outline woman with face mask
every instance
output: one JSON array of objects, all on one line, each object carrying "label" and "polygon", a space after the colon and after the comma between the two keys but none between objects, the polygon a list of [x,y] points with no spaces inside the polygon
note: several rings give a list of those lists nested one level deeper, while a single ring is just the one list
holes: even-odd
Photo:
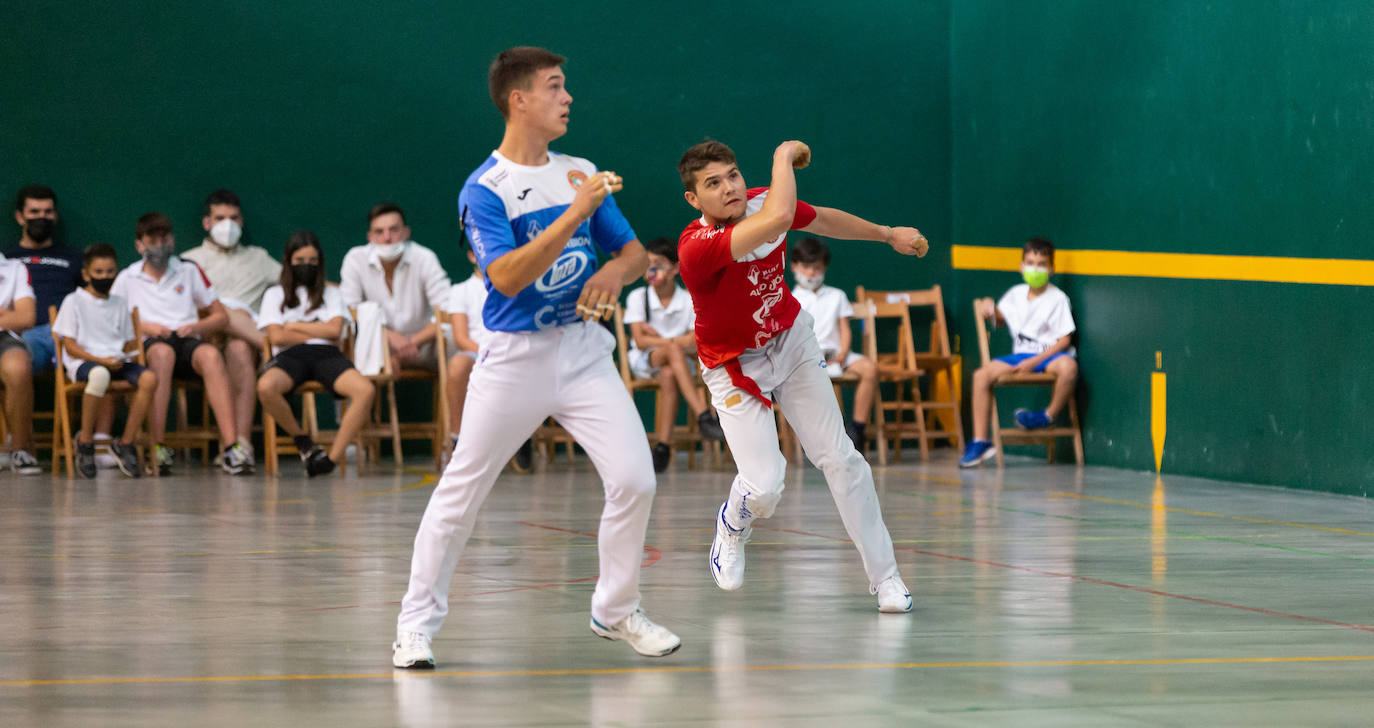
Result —
[{"label": "woman with face mask", "polygon": [[[293,440],[310,477],[330,473],[343,458],[348,444],[354,440],[367,418],[375,391],[374,385],[358,371],[338,347],[349,321],[339,288],[325,284],[323,249],[317,237],[309,231],[297,231],[287,238],[279,284],[265,291],[258,322],[274,352],[256,386],[264,409]],[[314,442],[301,426],[284,396],[308,381],[314,381],[347,401],[337,434],[328,451]]]}]

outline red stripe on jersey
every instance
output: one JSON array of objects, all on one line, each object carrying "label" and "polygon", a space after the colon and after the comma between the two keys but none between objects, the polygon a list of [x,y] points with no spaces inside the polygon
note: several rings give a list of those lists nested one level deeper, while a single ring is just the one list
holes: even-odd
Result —
[{"label": "red stripe on jersey", "polygon": [[208,288],[213,287],[208,277],[197,263],[187,260],[196,270],[200,275],[205,286]]}]

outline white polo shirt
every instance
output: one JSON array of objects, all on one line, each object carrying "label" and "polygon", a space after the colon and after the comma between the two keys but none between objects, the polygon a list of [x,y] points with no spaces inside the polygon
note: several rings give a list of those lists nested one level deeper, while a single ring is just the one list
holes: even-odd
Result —
[{"label": "white polo shirt", "polygon": [[[683,287],[675,285],[675,290],[666,308],[657,294],[648,286],[635,289],[629,295],[626,302],[624,321],[627,325],[635,323],[648,323],[661,337],[671,339],[693,330],[696,318],[691,296]],[[631,338],[631,345],[633,352],[638,350]]]},{"label": "white polo shirt", "polygon": [[143,260],[137,261],[119,273],[111,290],[111,295],[122,297],[131,310],[136,307],[141,321],[162,325],[174,331],[182,326],[195,323],[199,318],[198,310],[207,307],[218,299],[217,295],[209,280],[196,264],[174,256],[169,259],[168,266],[160,280],[143,271]]},{"label": "white polo shirt", "polygon": [[[1051,284],[1035,300],[1028,300],[1030,286],[1024,283],[1013,286],[997,303],[997,309],[1005,321],[1013,339],[1013,354],[1039,354],[1050,348],[1062,337],[1075,332],[1076,326],[1071,314],[1069,298],[1062,290]],[[1072,356],[1077,355],[1073,346],[1066,351]]]},{"label": "white polo shirt", "polygon": [[355,247],[346,254],[342,264],[340,288],[345,306],[354,307],[365,300],[380,303],[386,327],[406,335],[413,335],[433,321],[433,305],[446,305],[451,282],[434,252],[410,240],[394,271],[392,287],[388,289],[381,261],[369,244]]},{"label": "white polo shirt", "polygon": [[[122,358],[126,356],[124,348],[127,342],[135,338],[129,307],[123,299],[114,295],[104,298],[93,295],[84,288],[80,288],[65,297],[59,309],[58,315],[52,325],[53,332],[63,337],[73,339],[75,343],[92,356]],[[69,378],[74,380],[78,369],[85,361],[64,354],[64,364]]]},{"label": "white polo shirt", "polygon": [[[284,290],[279,284],[266,290],[262,298],[262,305],[257,318],[260,329],[265,329],[270,325],[284,325],[290,322],[329,322],[338,316],[348,320],[348,314],[338,287],[326,284],[323,293],[322,305],[309,311],[305,310],[309,304],[308,291],[304,286],[297,287],[297,306],[283,310]],[[337,345],[336,341],[314,337],[302,343],[308,344]],[[284,347],[273,347],[275,354]]]},{"label": "white polo shirt", "polygon": [[450,314],[464,314],[467,319],[469,337],[481,347],[485,348],[490,337],[490,333],[483,324],[483,311],[488,293],[485,281],[480,274],[474,273],[471,277],[461,283],[453,285],[449,293],[446,311]]},{"label": "white polo shirt", "polygon": [[824,285],[814,292],[798,286],[792,288],[792,293],[802,307],[814,320],[814,331],[822,352],[838,352],[841,345],[839,326],[840,318],[851,318],[854,314],[852,306],[846,294],[839,288]]},{"label": "white polo shirt", "polygon": [[230,249],[226,249],[206,239],[201,245],[179,254],[182,259],[196,263],[205,272],[223,303],[230,308],[245,308],[255,313],[259,309],[262,296],[267,289],[276,284],[280,277],[281,265],[261,247],[241,244]]},{"label": "white polo shirt", "polygon": [[11,309],[18,300],[25,298],[36,299],[32,286],[28,267],[21,260],[5,258],[0,264],[0,309]]}]

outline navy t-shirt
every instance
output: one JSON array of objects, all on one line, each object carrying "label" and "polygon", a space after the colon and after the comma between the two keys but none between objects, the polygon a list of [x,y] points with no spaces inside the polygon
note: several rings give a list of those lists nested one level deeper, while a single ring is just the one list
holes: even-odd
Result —
[{"label": "navy t-shirt", "polygon": [[28,249],[17,244],[4,250],[5,257],[23,261],[27,266],[36,298],[36,313],[35,326],[48,323],[48,306],[60,306],[64,298],[83,284],[81,272],[83,264],[81,251],[54,242],[50,247],[39,249]]}]

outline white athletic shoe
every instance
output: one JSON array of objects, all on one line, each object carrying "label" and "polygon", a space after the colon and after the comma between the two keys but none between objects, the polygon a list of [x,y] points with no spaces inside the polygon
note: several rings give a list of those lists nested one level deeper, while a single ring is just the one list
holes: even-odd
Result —
[{"label": "white athletic shoe", "polygon": [[878,595],[879,611],[885,613],[905,613],[911,611],[913,604],[913,600],[908,589],[899,575],[895,574],[879,584],[873,591]]},{"label": "white athletic shoe", "polygon": [[749,539],[752,531],[749,527],[739,530],[730,527],[723,517],[727,505],[723,503],[718,514],[714,539],[708,560],[708,565],[716,585],[725,590],[738,590],[743,584],[745,565],[744,546]]},{"label": "white athletic shoe", "polygon": [[665,656],[674,652],[681,646],[681,640],[671,631],[649,620],[640,608],[616,625],[609,627],[601,624],[593,617],[590,621],[590,628],[593,633],[605,639],[625,641],[634,651],[643,656],[656,657]]},{"label": "white athletic shoe", "polygon": [[431,638],[423,634],[414,632],[398,632],[396,640],[393,644],[393,664],[394,668],[411,669],[432,669],[436,666],[431,646]]}]

